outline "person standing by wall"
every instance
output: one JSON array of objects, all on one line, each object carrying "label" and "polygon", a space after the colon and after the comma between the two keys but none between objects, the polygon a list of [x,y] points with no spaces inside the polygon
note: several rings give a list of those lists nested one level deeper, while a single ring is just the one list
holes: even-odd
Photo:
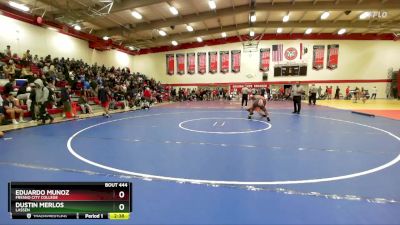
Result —
[{"label": "person standing by wall", "polygon": [[318,98],[321,98],[322,88],[323,87],[319,86],[318,91]]},{"label": "person standing by wall", "polygon": [[345,91],[346,93],[346,98],[344,99],[349,100],[351,99],[350,91],[350,87],[348,86]]},{"label": "person standing by wall", "polygon": [[316,84],[312,84],[311,88],[310,86],[309,95],[309,104],[310,106],[312,102],[314,106],[316,103],[316,99],[317,91],[318,91],[315,85]]},{"label": "person standing by wall", "polygon": [[242,89],[242,100],[241,105],[243,108],[245,102],[245,106],[247,106],[248,100],[248,96],[249,90],[245,85]]},{"label": "person standing by wall", "polygon": [[331,86],[329,87],[327,87],[328,96],[328,100],[331,100],[332,98],[333,91],[333,87]]},{"label": "person standing by wall", "polygon": [[333,98],[338,99],[339,99],[340,91],[340,89],[337,85],[335,93],[335,97]]},{"label": "person standing by wall", "polygon": [[292,93],[294,105],[294,111],[291,113],[295,113],[300,114],[301,108],[301,97],[304,93],[304,89],[300,86],[300,82],[297,82],[296,85],[292,86]]},{"label": "person standing by wall", "polygon": [[371,99],[376,99],[377,91],[377,89],[375,85],[372,89],[371,94],[372,92]]}]

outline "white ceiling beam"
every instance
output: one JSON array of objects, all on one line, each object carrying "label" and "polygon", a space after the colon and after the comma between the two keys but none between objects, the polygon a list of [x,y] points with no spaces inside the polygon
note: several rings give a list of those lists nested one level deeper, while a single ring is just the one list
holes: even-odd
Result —
[{"label": "white ceiling beam", "polygon": [[345,12],[341,12],[333,21],[335,24],[339,19],[344,13]]},{"label": "white ceiling beam", "polygon": [[304,12],[299,20],[299,24],[300,23],[302,22],[304,18],[307,13],[307,11],[304,11]]},{"label": "white ceiling beam", "polygon": [[121,0],[120,3],[115,3],[110,13],[114,13],[126,10],[131,10],[136,8],[143,7],[160,3],[169,1],[167,0]]}]

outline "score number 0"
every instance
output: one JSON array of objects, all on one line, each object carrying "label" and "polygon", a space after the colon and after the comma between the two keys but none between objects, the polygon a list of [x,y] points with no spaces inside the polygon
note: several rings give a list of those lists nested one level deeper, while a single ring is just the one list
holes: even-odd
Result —
[{"label": "score number 0", "polygon": [[[123,199],[125,196],[125,192],[124,191],[120,191],[118,195],[119,197],[119,198]],[[125,209],[125,205],[123,204],[119,204],[119,207],[118,207],[120,211],[123,211]]]}]

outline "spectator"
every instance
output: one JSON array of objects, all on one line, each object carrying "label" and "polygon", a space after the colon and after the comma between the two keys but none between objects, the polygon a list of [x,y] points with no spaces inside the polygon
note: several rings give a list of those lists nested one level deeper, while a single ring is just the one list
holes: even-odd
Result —
[{"label": "spectator", "polygon": [[31,88],[27,86],[29,85],[28,84],[27,82],[23,84],[23,86],[18,89],[17,95],[17,99],[21,102],[25,101],[26,102],[29,98],[30,93],[29,92]]},{"label": "spectator", "polygon": [[376,99],[377,91],[377,89],[375,85],[372,89],[371,93],[372,95],[371,94],[371,99]]},{"label": "spectator", "polygon": [[16,86],[16,82],[14,77],[10,77],[12,78],[9,78],[9,82],[5,84],[3,92],[4,95],[10,95],[12,91],[13,93],[14,89],[14,86]]},{"label": "spectator", "polygon": [[177,92],[176,94],[176,90],[177,89],[173,88],[171,90],[171,97],[172,101],[176,101],[176,96]]},{"label": "spectator", "polygon": [[30,50],[28,50],[23,54],[22,59],[22,61],[26,62],[30,62],[28,63],[32,62],[32,55],[30,54]]},{"label": "spectator", "polygon": [[60,101],[63,105],[63,110],[62,117],[64,118],[66,117],[66,113],[70,113],[71,116],[74,117],[76,116],[72,111],[70,95],[70,86],[66,86],[61,89],[61,92]]},{"label": "spectator", "polygon": [[109,105],[111,96],[108,90],[103,86],[101,86],[98,91],[98,98],[100,102],[104,112],[103,115],[104,116],[108,118],[110,117],[109,112]]},{"label": "spectator", "polygon": [[310,106],[312,102],[315,106],[316,102],[317,88],[316,89],[315,84],[312,84],[311,88],[310,86],[309,95],[309,104]]},{"label": "spectator", "polygon": [[335,93],[335,97],[333,98],[338,99],[339,99],[340,91],[340,89],[337,85]]},{"label": "spectator", "polygon": [[24,67],[22,69],[21,74],[21,78],[23,79],[27,79],[29,82],[33,82],[34,80],[34,75],[28,63],[25,63]]},{"label": "spectator", "polygon": [[3,123],[4,118],[5,118],[4,114],[3,105],[3,100],[1,94],[0,96],[0,125],[4,124]]},{"label": "spectator", "polygon": [[322,88],[320,85],[317,91],[318,91],[318,98],[321,99]]},{"label": "spectator", "polygon": [[152,95],[150,90],[151,89],[147,87],[144,91],[143,96],[147,102],[148,101],[150,104],[152,101]]},{"label": "spectator", "polygon": [[356,103],[358,99],[359,101],[360,95],[360,90],[356,85],[356,87],[354,91],[355,101]]},{"label": "spectator", "polygon": [[349,86],[347,87],[345,93],[346,91],[346,98],[347,100],[351,99],[350,91],[350,87]]},{"label": "spectator", "polygon": [[[27,106],[28,110],[31,114],[32,122],[36,121],[38,112],[36,101],[36,92],[35,90],[31,90],[29,97],[29,99],[27,101]],[[33,83],[30,84],[31,88],[35,88],[35,84]]]},{"label": "spectator", "polygon": [[[23,120],[23,115],[24,113],[22,109],[18,107],[13,98],[12,95],[8,95],[4,101],[3,102],[3,111],[10,116],[11,119],[13,124],[16,125],[20,123],[27,122]],[[19,114],[19,122],[17,122],[16,118]]]},{"label": "spectator", "polygon": [[20,64],[20,57],[16,54],[18,53],[14,53],[12,56],[13,63],[14,61],[16,64]]},{"label": "spectator", "polygon": [[281,86],[279,89],[279,99],[282,100],[284,99],[285,93],[284,86]]},{"label": "spectator", "polygon": [[329,87],[327,87],[328,95],[328,100],[331,100],[332,98],[333,91],[333,87],[331,86]]},{"label": "spectator", "polygon": [[39,64],[40,60],[39,61],[38,55],[35,55],[32,61],[34,64]]},{"label": "spectator", "polygon": [[9,58],[13,57],[12,56],[11,48],[10,45],[7,45],[6,49],[4,51],[4,55]]},{"label": "spectator", "polygon": [[50,90],[46,87],[45,87],[43,82],[41,79],[37,79],[34,81],[35,85],[35,101],[39,108],[39,119],[43,120],[42,121],[42,124],[45,124],[46,120],[49,119],[51,124],[54,120],[54,118],[48,113],[46,108],[49,103],[53,100],[51,96]]},{"label": "spectator", "polygon": [[3,71],[5,75],[6,80],[7,79],[11,79],[9,78],[15,77],[15,73],[16,69],[14,63],[12,59],[10,59],[7,65],[3,67]]},{"label": "spectator", "polygon": [[367,90],[365,90],[362,86],[360,93],[360,99],[365,105],[365,103],[367,99]]},{"label": "spectator", "polygon": [[84,91],[82,91],[81,94],[80,99],[79,97],[78,103],[81,108],[82,112],[85,113],[93,114],[93,111],[91,107],[88,102],[87,98]]}]

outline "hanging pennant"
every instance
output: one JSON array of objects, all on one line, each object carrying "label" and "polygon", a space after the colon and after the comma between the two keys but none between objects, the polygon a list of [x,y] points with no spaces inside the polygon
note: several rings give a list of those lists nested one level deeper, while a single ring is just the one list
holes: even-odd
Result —
[{"label": "hanging pennant", "polygon": [[218,56],[217,52],[209,52],[209,72],[213,74],[217,72],[218,64],[217,56]]},{"label": "hanging pennant", "polygon": [[174,74],[174,69],[175,65],[174,54],[166,54],[166,62],[167,74],[172,75]]},{"label": "hanging pennant", "polygon": [[339,45],[337,44],[333,44],[335,45],[328,45],[327,50],[327,69],[333,70],[337,69],[338,65],[338,55]]},{"label": "hanging pennant", "polygon": [[204,52],[199,52],[198,54],[197,52],[197,56],[198,72],[200,74],[204,74],[206,71],[206,53]]},{"label": "hanging pennant", "polygon": [[195,72],[195,53],[187,53],[187,68],[188,74],[194,74]]},{"label": "hanging pennant", "polygon": [[225,73],[227,73],[229,70],[229,51],[220,51],[220,72]]},{"label": "hanging pennant", "polygon": [[313,69],[315,70],[319,70],[323,69],[324,57],[324,52],[325,46],[323,45],[314,45],[313,48]]},{"label": "hanging pennant", "polygon": [[236,73],[240,72],[241,56],[241,51],[239,50],[232,50],[231,53],[231,58],[232,72]]},{"label": "hanging pennant", "polygon": [[260,64],[259,69],[264,72],[269,71],[270,59],[270,48],[261,48],[260,51]]},{"label": "hanging pennant", "polygon": [[176,54],[177,62],[177,73],[181,75],[183,75],[185,72],[185,54]]}]

